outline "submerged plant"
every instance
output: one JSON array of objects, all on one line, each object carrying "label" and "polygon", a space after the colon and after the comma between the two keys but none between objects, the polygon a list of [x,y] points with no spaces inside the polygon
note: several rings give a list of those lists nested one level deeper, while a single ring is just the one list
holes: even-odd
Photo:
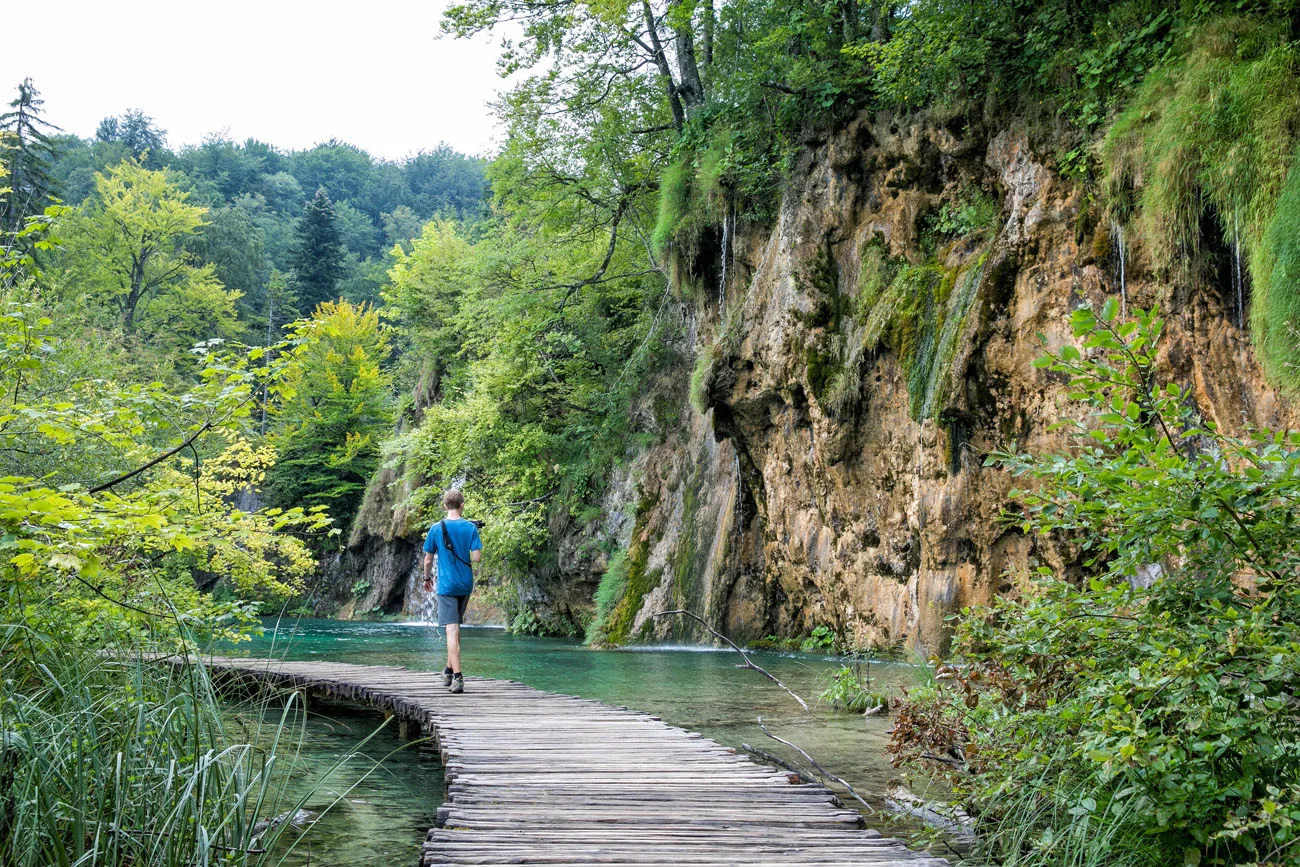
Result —
[{"label": "submerged plant", "polygon": [[855,659],[852,664],[843,665],[831,675],[830,684],[818,697],[836,710],[846,712],[863,713],[868,711],[877,712],[888,708],[891,702],[891,697],[888,692],[879,688],[871,675],[869,662],[864,666],[862,659]]}]

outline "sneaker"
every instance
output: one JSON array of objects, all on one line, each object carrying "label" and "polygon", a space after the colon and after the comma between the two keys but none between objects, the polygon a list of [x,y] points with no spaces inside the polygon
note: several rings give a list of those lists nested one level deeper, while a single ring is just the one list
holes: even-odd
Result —
[{"label": "sneaker", "polygon": [[453,679],[453,670],[449,667],[445,667],[443,673],[443,681],[444,687],[450,687]]},{"label": "sneaker", "polygon": [[459,672],[451,676],[450,681],[449,691],[454,694],[463,693],[464,687],[463,676]]}]

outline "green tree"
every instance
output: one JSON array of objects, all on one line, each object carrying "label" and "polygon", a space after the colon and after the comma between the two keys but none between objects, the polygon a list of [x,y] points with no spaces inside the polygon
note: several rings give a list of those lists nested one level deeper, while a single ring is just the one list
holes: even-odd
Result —
[{"label": "green tree", "polygon": [[333,205],[324,188],[320,187],[304,209],[296,230],[296,243],[292,258],[295,292],[306,309],[313,310],[319,305],[336,298],[338,282],[343,275],[343,263],[344,253]]},{"label": "green tree", "polygon": [[96,195],[82,205],[64,228],[65,244],[64,261],[69,269],[71,284],[117,308],[124,330],[133,330],[140,305],[164,292],[199,278],[199,270],[184,249],[184,243],[204,226],[207,209],[188,204],[188,195],[177,189],[167,169],[153,171],[130,159],[96,177]]},{"label": "green tree", "polygon": [[411,208],[406,205],[399,205],[393,212],[382,214],[385,241],[389,249],[400,246],[405,252],[410,252],[412,240],[420,234],[423,223]]},{"label": "green tree", "polygon": [[273,438],[279,456],[267,479],[272,501],[284,507],[326,507],[339,525],[346,525],[355,513],[369,477],[378,466],[380,440],[391,424],[390,377],[380,368],[391,352],[389,330],[381,324],[377,310],[329,300],[319,305],[311,318],[298,323],[290,336],[296,347],[288,354],[286,374],[275,390],[274,420],[277,427]]},{"label": "green tree", "polygon": [[51,164],[55,156],[55,140],[52,135],[59,130],[40,117],[43,101],[28,77],[18,86],[18,95],[10,104],[10,110],[0,115],[0,158],[7,176],[8,193],[0,196],[0,232],[17,232],[24,216],[39,212],[56,187],[51,171]]},{"label": "green tree", "polygon": [[264,302],[265,284],[270,268],[266,253],[263,232],[247,211],[239,207],[219,207],[209,210],[207,217],[208,221],[201,231],[190,238],[186,246],[200,261],[213,264],[215,277],[225,288],[241,293],[240,316],[247,322],[259,320]]},{"label": "green tree", "polygon": [[[433,482],[419,487],[408,505],[415,522],[432,515],[436,508],[428,493],[461,479],[469,480],[481,509],[494,515],[487,529],[494,552],[492,577],[508,582],[521,578],[551,555],[549,528],[567,521],[587,520],[612,464],[625,451],[632,426],[628,405],[654,357],[665,288],[660,275],[635,268],[643,252],[630,240],[596,231],[574,229],[583,212],[564,210],[576,200],[560,193],[554,198],[525,204],[513,198],[499,220],[467,232],[448,220],[428,222],[409,254],[398,251],[384,298],[414,349],[404,357],[421,363],[415,374],[435,399],[418,427],[394,443],[415,477]],[[575,623],[552,623],[547,629],[574,632]]]},{"label": "green tree", "polygon": [[168,155],[166,149],[166,131],[158,127],[154,120],[138,109],[130,109],[119,117],[110,116],[102,120],[96,130],[96,140],[103,143],[121,145],[137,160],[151,167],[161,167]]},{"label": "green tree", "polygon": [[356,146],[333,139],[307,150],[296,152],[290,156],[288,169],[297,179],[304,190],[326,189],[334,201],[356,201],[370,178],[374,161],[368,153]]}]

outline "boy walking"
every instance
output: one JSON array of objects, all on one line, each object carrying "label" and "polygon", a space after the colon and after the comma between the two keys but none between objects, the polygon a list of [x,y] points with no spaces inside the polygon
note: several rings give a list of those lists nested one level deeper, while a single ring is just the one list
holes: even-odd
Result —
[{"label": "boy walking", "polygon": [[460,628],[473,587],[473,565],[481,560],[482,546],[477,525],[462,518],[464,499],[459,490],[451,489],[444,494],[443,504],[447,514],[445,519],[432,525],[423,546],[425,554],[423,564],[424,586],[426,592],[435,589],[430,572],[436,553],[438,567],[436,594],[439,626],[446,629],[448,657],[444,673],[444,683],[452,693],[462,693],[464,689],[460,657]]}]

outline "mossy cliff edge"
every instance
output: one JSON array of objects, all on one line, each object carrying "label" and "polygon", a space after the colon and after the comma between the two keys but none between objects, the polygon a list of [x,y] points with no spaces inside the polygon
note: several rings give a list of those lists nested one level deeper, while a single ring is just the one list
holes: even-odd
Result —
[{"label": "mossy cliff edge", "polygon": [[1060,541],[1029,538],[1000,519],[1012,482],[1005,473],[982,466],[985,451],[1014,442],[1031,451],[1061,449],[1065,440],[1051,428],[1066,408],[1061,382],[1030,364],[1038,354],[1066,339],[1071,309],[1119,295],[1127,307],[1159,305],[1169,318],[1164,362],[1205,416],[1226,429],[1296,423],[1293,407],[1263,377],[1224,257],[1183,276],[1161,272],[1139,229],[1125,235],[1079,178],[1063,178],[1049,148],[1036,149],[1022,132],[981,133],[937,118],[900,121],[866,116],[833,138],[805,150],[771,229],[742,225],[733,231],[725,286],[718,271],[680,278],[686,324],[680,376],[664,378],[645,408],[670,406],[676,426],[632,461],[620,500],[638,505],[621,542],[626,559],[606,585],[591,637],[612,643],[703,636],[652,614],[670,608],[691,607],[733,637],[795,636],[826,625],[852,645],[944,647],[946,615],[1007,589],[1010,575],[1040,562],[1077,573],[1077,551]]}]

